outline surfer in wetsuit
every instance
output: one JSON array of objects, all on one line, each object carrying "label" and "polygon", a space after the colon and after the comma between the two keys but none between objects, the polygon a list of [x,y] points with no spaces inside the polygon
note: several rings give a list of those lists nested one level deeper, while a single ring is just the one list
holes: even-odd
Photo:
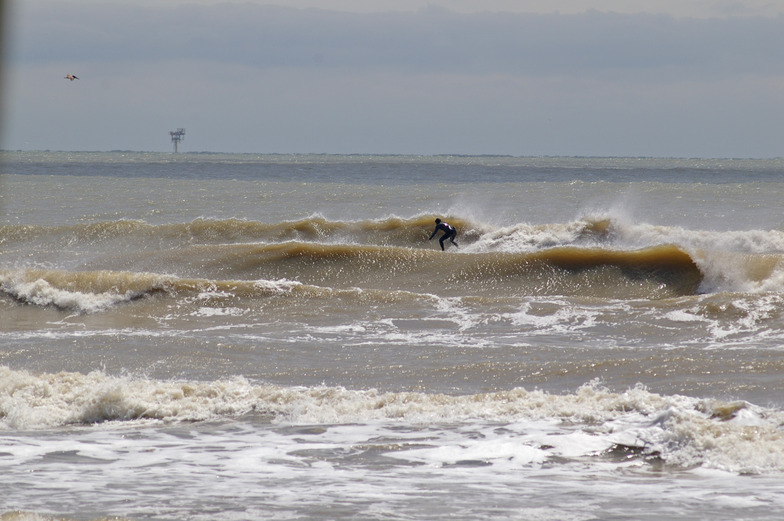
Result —
[{"label": "surfer in wetsuit", "polygon": [[442,251],[444,251],[444,240],[449,239],[452,244],[454,244],[457,248],[458,244],[454,240],[457,234],[455,227],[445,222],[442,222],[439,218],[435,219],[436,226],[434,231],[431,235],[429,239],[430,241],[434,237],[439,230],[444,232],[439,241]]}]

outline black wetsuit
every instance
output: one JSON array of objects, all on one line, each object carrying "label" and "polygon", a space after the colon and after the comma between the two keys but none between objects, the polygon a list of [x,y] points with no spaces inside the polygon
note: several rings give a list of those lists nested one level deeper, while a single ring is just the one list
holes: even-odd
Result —
[{"label": "black wetsuit", "polygon": [[439,230],[443,231],[445,233],[440,237],[439,241],[442,251],[444,250],[444,242],[447,238],[448,240],[457,247],[459,245],[454,240],[457,234],[456,229],[451,225],[445,222],[441,222],[436,225],[434,232],[431,235],[429,241],[433,238]]}]

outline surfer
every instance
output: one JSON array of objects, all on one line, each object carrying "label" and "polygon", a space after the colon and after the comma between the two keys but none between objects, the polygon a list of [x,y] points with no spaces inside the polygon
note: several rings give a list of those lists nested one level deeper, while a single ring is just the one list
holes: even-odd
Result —
[{"label": "surfer", "polygon": [[435,219],[436,226],[434,231],[431,235],[429,239],[430,241],[434,237],[439,230],[444,232],[439,241],[442,251],[445,251],[444,244],[444,240],[449,239],[452,244],[454,244],[457,248],[458,244],[454,240],[457,234],[457,231],[454,226],[442,221],[438,218]]}]

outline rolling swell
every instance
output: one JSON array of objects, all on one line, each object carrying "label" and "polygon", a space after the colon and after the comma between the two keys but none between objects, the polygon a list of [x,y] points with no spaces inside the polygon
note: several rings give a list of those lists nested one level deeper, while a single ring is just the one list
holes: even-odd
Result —
[{"label": "rolling swell", "polygon": [[370,291],[357,288],[339,289],[309,285],[294,280],[218,280],[185,278],[147,273],[104,271],[71,272],[59,270],[35,270],[0,270],[0,294],[21,304],[59,309],[70,312],[92,313],[107,310],[121,304],[146,298],[173,299],[181,303],[191,302],[196,304],[217,301],[223,305],[243,305],[254,307],[260,299],[275,297],[288,297],[296,299],[333,299],[338,298],[362,304],[369,304],[421,298],[418,294],[402,291]]},{"label": "rolling swell", "polygon": [[[384,219],[357,221],[335,221],[316,215],[302,219],[273,223],[235,219],[198,219],[185,223],[155,225],[137,220],[123,220],[61,226],[13,225],[0,225],[0,245],[6,246],[28,241],[47,240],[53,245],[74,244],[91,244],[118,239],[138,241],[139,245],[151,244],[174,247],[185,244],[215,244],[249,242],[279,242],[292,241],[315,242],[347,242],[367,244],[410,246],[423,245],[433,228],[434,215],[409,218],[389,217]],[[461,230],[461,239],[471,242],[476,241],[485,227],[457,217],[449,219]]]},{"label": "rolling swell", "polygon": [[632,251],[620,251],[598,248],[561,247],[529,253],[508,253],[492,252],[461,254],[445,254],[439,251],[365,246],[286,243],[262,247],[248,252],[248,256],[255,259],[256,267],[267,278],[295,278],[306,283],[339,286],[359,284],[380,289],[402,289],[440,294],[457,287],[462,295],[467,291],[480,294],[529,295],[545,294],[603,296],[618,298],[654,298],[695,294],[703,278],[700,270],[689,255],[675,246],[661,246]]},{"label": "rolling swell", "polygon": [[[707,269],[704,257],[695,263],[691,250],[674,243],[626,248],[615,238],[619,223],[607,218],[586,219],[561,224],[519,225],[504,228],[487,226],[467,219],[446,217],[460,229],[460,247],[441,252],[436,241],[428,241],[434,223],[432,214],[408,218],[390,217],[376,220],[334,221],[320,216],[275,223],[229,219],[221,220],[199,219],[187,223],[155,225],[133,219],[53,227],[8,225],[0,227],[0,258],[15,269],[0,271],[0,291],[9,299],[26,304],[91,312],[147,297],[189,298],[193,294],[216,292],[252,300],[280,294],[319,298],[343,291],[378,291],[377,298],[386,299],[395,292],[442,297],[519,297],[545,295],[655,299],[699,293]],[[34,257],[44,269],[24,267]]]},{"label": "rolling swell", "polygon": [[[569,295],[614,298],[663,298],[697,293],[702,276],[690,256],[674,246],[663,246],[628,252],[570,247],[557,248],[531,253],[501,253],[445,254],[439,251],[394,247],[287,242],[265,245],[203,245],[178,250],[174,253],[144,255],[144,264],[163,268],[155,271],[91,270],[87,271],[20,269],[0,271],[0,290],[6,297],[23,304],[83,312],[96,312],[139,299],[159,296],[176,300],[203,295],[220,295],[251,307],[256,299],[289,295],[295,298],[361,298],[370,301],[388,301],[403,293],[411,295],[506,297],[537,295]],[[166,273],[186,273],[182,277]]]},{"label": "rolling swell", "polygon": [[193,279],[149,273],[106,271],[95,271],[73,272],[61,270],[8,270],[0,271],[0,292],[21,303],[74,311],[91,312],[100,311],[121,303],[159,295],[172,298],[190,298],[201,295],[222,295],[240,298],[273,296],[288,292],[302,284],[290,281],[216,281],[205,279]]}]

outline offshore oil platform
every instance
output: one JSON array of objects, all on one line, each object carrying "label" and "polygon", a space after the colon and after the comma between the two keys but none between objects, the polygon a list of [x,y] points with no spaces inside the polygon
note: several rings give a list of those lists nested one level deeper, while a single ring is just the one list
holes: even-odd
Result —
[{"label": "offshore oil platform", "polygon": [[179,142],[184,139],[185,132],[185,128],[179,128],[174,131],[170,131],[171,139],[174,145],[174,153],[178,153],[178,148]]}]

